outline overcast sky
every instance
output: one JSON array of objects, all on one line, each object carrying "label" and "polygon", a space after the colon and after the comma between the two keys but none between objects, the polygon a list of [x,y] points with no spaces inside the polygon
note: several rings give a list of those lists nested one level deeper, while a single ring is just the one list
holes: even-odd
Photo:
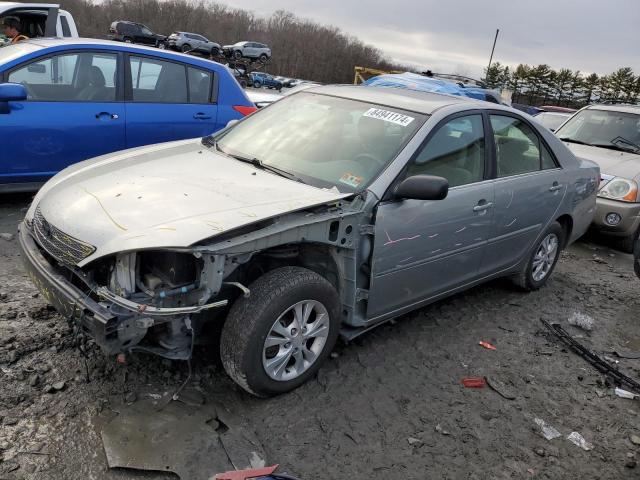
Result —
[{"label": "overcast sky", "polygon": [[436,72],[458,73],[479,77],[487,65],[496,28],[500,29],[494,60],[515,65],[519,63],[538,64],[546,63],[555,68],[569,68],[589,73],[607,74],[621,66],[629,66],[640,74],[640,0],[454,0],[234,0],[231,5],[252,10],[258,14],[267,15],[278,9],[285,9],[300,16],[336,26],[383,50],[393,60],[428,68]]}]

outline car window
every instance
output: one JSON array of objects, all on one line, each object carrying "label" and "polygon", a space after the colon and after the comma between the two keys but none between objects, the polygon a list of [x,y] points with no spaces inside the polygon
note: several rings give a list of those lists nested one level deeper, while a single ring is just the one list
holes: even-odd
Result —
[{"label": "car window", "polygon": [[439,128],[417,154],[410,164],[407,171],[407,177],[421,174],[439,176],[447,179],[451,188],[484,180],[484,168],[485,148],[483,122],[480,114],[454,118],[447,122]]},{"label": "car window", "polygon": [[580,111],[573,116],[560,128],[556,131],[556,135],[562,140],[571,140],[592,145],[609,147],[616,146],[634,153],[640,153],[640,115],[630,112],[622,112],[610,110],[590,109]]},{"label": "car window", "polygon": [[497,115],[490,115],[490,122],[493,130],[496,149],[497,175],[503,177],[538,171],[544,168],[555,168],[555,162],[552,167],[548,160],[554,161],[549,151],[542,153],[546,148],[542,149],[538,135],[523,121],[514,117]]},{"label": "car window", "polygon": [[133,99],[134,102],[173,103],[187,103],[187,80],[185,67],[181,64],[154,59],[133,56],[129,58]]},{"label": "car window", "polygon": [[189,95],[190,93],[189,103],[209,103],[211,98],[212,72],[202,70],[188,66]]},{"label": "car window", "polygon": [[117,54],[87,52],[53,56],[45,59],[37,60],[15,70],[9,74],[8,81],[23,84],[27,89],[29,101],[116,101],[116,88],[115,81],[117,65]]},{"label": "car window", "polygon": [[219,148],[225,152],[249,158],[258,158],[266,164],[290,172],[310,184],[327,188],[335,187],[342,192],[351,192],[365,188],[389,164],[422,124],[426,116],[393,107],[385,107],[353,100],[301,92],[273,103],[267,108],[257,112],[222,133],[218,141]]},{"label": "car window", "polygon": [[142,26],[141,29],[142,34],[150,36],[153,35],[152,31],[146,27]]}]

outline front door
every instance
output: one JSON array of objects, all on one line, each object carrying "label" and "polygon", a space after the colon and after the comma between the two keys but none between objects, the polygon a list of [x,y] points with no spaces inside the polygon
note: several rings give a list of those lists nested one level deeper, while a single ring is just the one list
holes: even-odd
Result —
[{"label": "front door", "polygon": [[125,148],[125,110],[117,86],[118,54],[106,52],[76,52],[40,58],[11,70],[5,77],[7,81],[24,84],[28,93],[28,100],[23,102],[12,102],[10,112],[0,116],[3,143],[7,142],[0,166],[0,183],[42,182],[67,166],[80,161]]},{"label": "front door", "polygon": [[432,297],[473,281],[477,276],[490,230],[493,213],[494,191],[493,181],[487,179],[485,140],[482,115],[479,113],[454,117],[440,125],[410,162],[402,176],[406,177],[422,174],[444,177],[449,181],[450,189],[447,197],[441,201],[391,200],[380,204],[376,212],[374,250],[367,316],[373,319],[425,301]]},{"label": "front door", "polygon": [[207,136],[217,130],[217,116],[216,93],[213,88],[214,72],[150,57],[130,56],[128,62],[129,69],[130,93],[126,103],[127,119],[127,146],[131,147],[177,140]]},{"label": "front door", "polygon": [[491,114],[489,117],[495,143],[497,175],[495,183],[495,200],[494,223],[482,268],[488,272],[494,272],[511,267],[517,263],[525,256],[548,223],[553,219],[567,189],[566,183],[555,160],[547,147],[531,126],[514,114]]}]

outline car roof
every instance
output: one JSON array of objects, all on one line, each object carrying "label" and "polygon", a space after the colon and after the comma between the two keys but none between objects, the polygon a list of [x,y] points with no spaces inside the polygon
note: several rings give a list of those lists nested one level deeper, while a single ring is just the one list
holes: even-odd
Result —
[{"label": "car roof", "polygon": [[44,49],[59,47],[64,47],[69,50],[78,47],[88,48],[95,47],[110,47],[120,51],[138,52],[143,54],[148,53],[158,57],[165,58],[196,65],[205,65],[209,66],[213,64],[220,66],[221,64],[210,60],[178,52],[153,47],[106,40],[87,38],[69,38],[35,38],[18,42],[21,44],[32,45]]},{"label": "car roof", "polygon": [[447,106],[460,104],[467,105],[471,108],[491,108],[500,109],[499,105],[471,99],[467,97],[459,97],[450,95],[389,87],[372,87],[348,85],[331,85],[310,88],[303,91],[367,102],[382,105],[392,106],[419,113],[431,115],[435,110]]},{"label": "car roof", "polygon": [[624,104],[597,104],[586,107],[587,109],[602,110],[619,112],[636,114],[640,114],[640,105]]}]

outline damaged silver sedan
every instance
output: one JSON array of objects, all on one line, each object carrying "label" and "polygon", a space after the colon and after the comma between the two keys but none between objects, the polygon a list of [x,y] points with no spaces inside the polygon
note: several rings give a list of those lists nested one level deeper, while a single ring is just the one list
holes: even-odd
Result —
[{"label": "damaged silver sedan", "polygon": [[594,211],[599,172],[594,163],[578,160],[552,133],[507,107],[437,94],[378,88],[340,86],[319,88],[292,95],[209,137],[139,148],[75,164],[54,177],[39,191],[19,231],[27,271],[46,299],[94,339],[107,354],[149,352],[173,359],[190,359],[194,345],[217,330],[222,361],[227,373],[248,392],[265,397],[294,389],[314,374],[329,354],[339,334],[348,340],[393,317],[495,277],[510,276],[526,290],[540,288],[550,277],[562,248],[586,232]]}]

